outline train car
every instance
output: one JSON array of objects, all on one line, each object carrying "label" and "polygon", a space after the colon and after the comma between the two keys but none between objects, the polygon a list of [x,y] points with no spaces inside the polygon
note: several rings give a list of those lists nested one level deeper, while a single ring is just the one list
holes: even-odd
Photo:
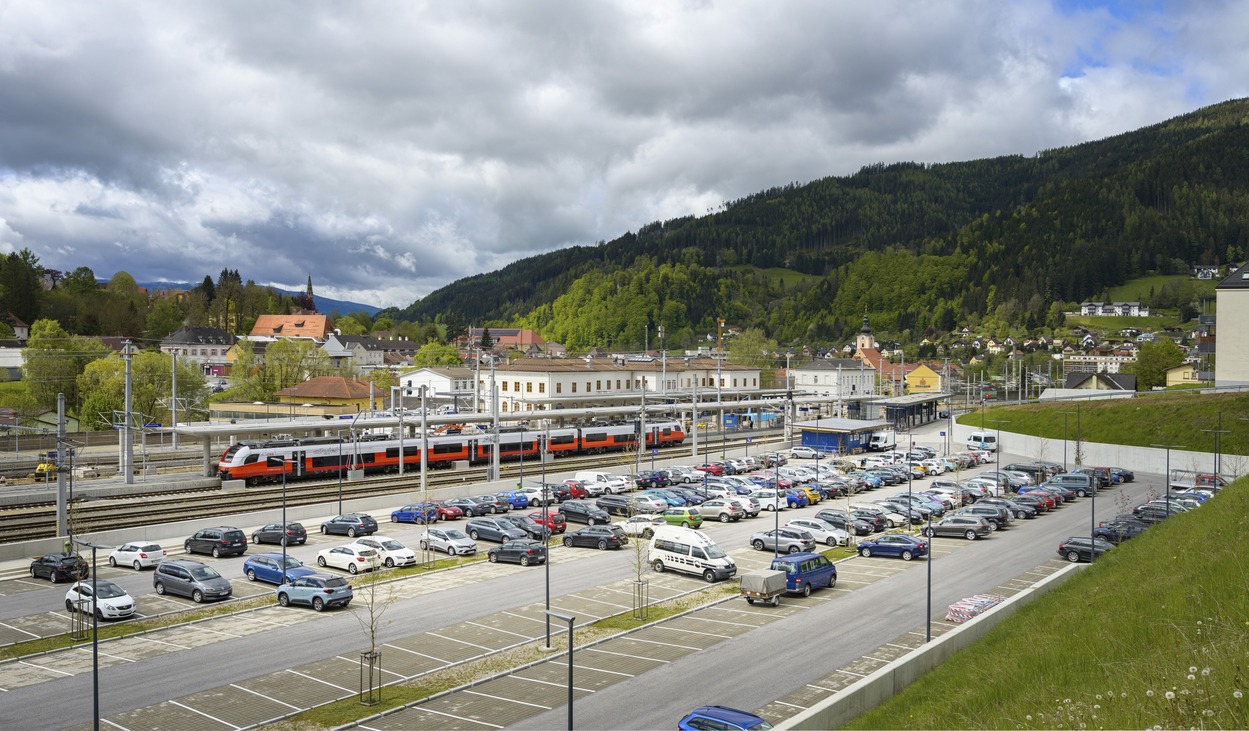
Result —
[{"label": "train car", "polygon": [[647,448],[661,448],[669,446],[677,446],[684,443],[685,435],[679,422],[671,421],[649,422],[646,425],[646,438],[645,443]]},{"label": "train car", "polygon": [[591,454],[636,449],[638,442],[637,426],[633,424],[623,424],[619,425],[595,425],[581,428],[579,446],[582,453]]}]

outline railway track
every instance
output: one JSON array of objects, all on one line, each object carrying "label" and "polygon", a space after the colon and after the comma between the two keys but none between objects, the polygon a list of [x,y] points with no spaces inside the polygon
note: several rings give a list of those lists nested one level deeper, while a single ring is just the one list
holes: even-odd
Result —
[{"label": "railway track", "polygon": [[[123,498],[74,503],[70,512],[76,534],[133,528],[151,524],[279,509],[282,504],[282,485],[278,483],[250,487],[238,492],[224,492],[218,489],[204,491],[149,493]],[[289,481],[286,486],[287,507],[336,502],[340,494],[343,500],[382,495],[410,495],[420,487],[419,472],[406,472],[402,475],[377,475],[361,481]],[[55,507],[44,504],[28,504],[0,511],[0,543],[56,536]],[[635,455],[607,454],[566,458],[547,463],[547,470],[553,473],[565,473],[590,468],[618,468],[621,472],[632,471],[638,459]],[[427,488],[431,490],[456,486],[468,487],[486,481],[486,467],[462,470],[427,470]],[[523,463],[504,463],[501,467],[501,480],[521,479],[522,470],[526,484],[535,484],[542,473],[542,465],[534,459]],[[777,448],[783,437],[754,433],[750,445],[764,451]],[[692,445],[662,449],[658,455],[665,461],[692,457]],[[723,441],[725,449],[736,450],[745,446],[747,437],[736,437]],[[711,444],[700,445],[700,455],[710,458],[708,447],[719,455],[720,441],[715,439]],[[649,455],[642,455],[640,469],[650,468]]]}]

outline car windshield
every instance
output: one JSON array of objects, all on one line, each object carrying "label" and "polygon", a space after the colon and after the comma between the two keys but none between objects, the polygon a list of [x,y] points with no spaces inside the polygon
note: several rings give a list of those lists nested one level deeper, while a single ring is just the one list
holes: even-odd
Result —
[{"label": "car windshield", "polygon": [[381,545],[387,550],[394,551],[399,550],[403,550],[404,546],[400,543],[394,540],[382,541]]},{"label": "car windshield", "polygon": [[705,547],[708,559],[717,559],[726,557],[726,553],[717,545],[712,544]]},{"label": "car windshield", "polygon": [[463,539],[468,537],[461,531],[454,529],[450,529],[445,532],[446,537],[449,539]]},{"label": "car windshield", "polygon": [[289,569],[292,568],[298,568],[302,567],[302,563],[298,560],[290,555],[286,557],[285,567]]},{"label": "car windshield", "polygon": [[190,568],[191,575],[195,580],[202,581],[220,578],[220,574],[210,567],[204,566],[200,567]]},{"label": "car windshield", "polygon": [[127,596],[126,592],[117,585],[110,582],[101,582],[97,588],[97,593],[100,598],[117,598]]}]

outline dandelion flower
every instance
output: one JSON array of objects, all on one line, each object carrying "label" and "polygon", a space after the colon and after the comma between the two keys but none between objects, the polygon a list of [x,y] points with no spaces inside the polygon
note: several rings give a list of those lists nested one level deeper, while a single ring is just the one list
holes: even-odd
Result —
[{"label": "dandelion flower", "polygon": [[1209,676],[1211,669],[1212,668],[1206,667],[1202,669],[1201,674],[1203,676]]},{"label": "dandelion flower", "polygon": [[1204,710],[1203,711],[1203,715],[1209,717],[1214,715],[1214,711],[1211,709],[1206,709]]},{"label": "dandelion flower", "polygon": [[1174,700],[1175,698],[1175,693],[1171,691],[1167,691],[1165,694],[1165,698],[1168,700]]},{"label": "dandelion flower", "polygon": [[1236,699],[1241,699],[1243,696],[1242,691],[1238,689],[1236,689],[1233,693],[1233,697]]},{"label": "dandelion flower", "polygon": [[1031,714],[1027,714],[1025,718],[1026,721],[1032,721],[1032,717]]},{"label": "dandelion flower", "polygon": [[1195,675],[1191,673],[1187,675],[1187,680],[1191,681],[1195,680]]},{"label": "dandelion flower", "polygon": [[1153,697],[1154,693],[1151,689],[1146,691],[1146,696],[1149,697]]},{"label": "dandelion flower", "polygon": [[1102,695],[1100,694],[1096,694],[1095,697],[1095,699],[1099,701],[1102,700]]},{"label": "dandelion flower", "polygon": [[1196,673],[1197,671],[1197,667],[1195,666],[1190,666],[1189,671],[1189,673]]}]

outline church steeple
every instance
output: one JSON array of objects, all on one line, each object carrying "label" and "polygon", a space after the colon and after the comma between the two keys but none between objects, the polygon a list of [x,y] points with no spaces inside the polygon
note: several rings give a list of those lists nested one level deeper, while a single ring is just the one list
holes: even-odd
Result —
[{"label": "church steeple", "polygon": [[310,273],[307,280],[306,295],[311,302],[313,295],[313,288],[312,281]]},{"label": "church steeple", "polygon": [[856,348],[859,353],[865,350],[875,348],[875,341],[869,324],[867,312],[865,311],[863,322],[860,332],[856,340]]}]

